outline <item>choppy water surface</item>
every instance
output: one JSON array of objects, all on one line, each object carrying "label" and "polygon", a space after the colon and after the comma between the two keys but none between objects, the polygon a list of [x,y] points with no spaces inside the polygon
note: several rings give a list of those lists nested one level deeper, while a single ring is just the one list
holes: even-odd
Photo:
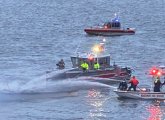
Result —
[{"label": "choppy water surface", "polygon": [[[164,101],[148,101],[123,99],[119,99],[113,91],[114,87],[98,83],[92,83],[88,81],[77,80],[75,79],[59,80],[51,82],[46,80],[47,75],[45,71],[51,71],[55,69],[55,65],[58,60],[62,58],[65,60],[66,68],[70,68],[71,64],[69,56],[73,54],[78,46],[80,47],[82,51],[88,50],[93,44],[101,42],[103,38],[106,39],[106,49],[112,56],[112,60],[117,64],[124,66],[130,66],[135,70],[134,75],[136,75],[140,81],[140,84],[144,84],[151,85],[151,78],[145,74],[153,65],[164,65],[165,51],[165,44],[164,40],[165,32],[164,14],[165,10],[165,0],[152,0],[148,1],[142,0],[135,1],[131,0],[115,0],[97,0],[93,1],[85,0],[81,1],[73,0],[68,1],[64,0],[27,0],[1,0],[0,3],[0,75],[0,102],[1,106],[0,113],[1,119],[6,120],[36,120],[41,119],[56,120],[70,120],[75,119],[81,120],[85,119],[90,120],[110,120],[108,119],[117,120],[147,120],[161,120],[165,119],[165,105]],[[109,20],[114,16],[114,13],[118,13],[121,21],[124,27],[134,27],[137,31],[135,35],[127,36],[108,37],[92,36],[86,35],[83,30],[85,27],[99,24]],[[50,73],[52,76],[61,71],[54,71]]]}]

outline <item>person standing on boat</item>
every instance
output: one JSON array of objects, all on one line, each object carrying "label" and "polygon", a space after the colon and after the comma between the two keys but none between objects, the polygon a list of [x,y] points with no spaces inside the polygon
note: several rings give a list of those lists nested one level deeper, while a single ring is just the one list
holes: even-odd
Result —
[{"label": "person standing on boat", "polygon": [[94,65],[94,69],[96,70],[100,69],[100,64],[97,62],[95,62]]},{"label": "person standing on boat", "polygon": [[89,68],[88,64],[84,61],[83,62],[81,65],[81,69],[82,67],[83,72],[87,71]]},{"label": "person standing on boat", "polygon": [[123,90],[127,90],[127,86],[128,88],[126,80],[122,80],[124,81],[120,82],[118,89]]},{"label": "person standing on boat", "polygon": [[63,59],[62,59],[55,65],[60,69],[64,69],[65,68],[65,64]]},{"label": "person standing on boat", "polygon": [[134,75],[129,82],[130,84],[131,82],[131,85],[128,89],[128,91],[130,91],[132,87],[133,88],[135,92],[136,90],[136,88],[139,83],[139,82]]},{"label": "person standing on boat", "polygon": [[161,83],[160,78],[161,77],[157,76],[154,81],[154,92],[160,92],[160,89],[162,85],[165,85],[165,80],[164,83]]}]

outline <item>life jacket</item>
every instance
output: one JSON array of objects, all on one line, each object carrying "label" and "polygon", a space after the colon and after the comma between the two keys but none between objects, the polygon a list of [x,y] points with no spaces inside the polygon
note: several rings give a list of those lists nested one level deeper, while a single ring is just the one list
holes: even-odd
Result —
[{"label": "life jacket", "polygon": [[131,81],[130,82],[134,85],[138,85],[139,83],[137,79],[131,79]]},{"label": "life jacket", "polygon": [[88,69],[89,68],[87,63],[82,63],[81,66],[83,68]]},{"label": "life jacket", "polygon": [[88,69],[89,67],[87,63],[85,63],[85,68]]},{"label": "life jacket", "polygon": [[95,64],[94,65],[94,69],[99,69],[100,67],[101,66],[97,63]]},{"label": "life jacket", "polygon": [[85,63],[82,63],[81,66],[83,68],[85,68]]}]

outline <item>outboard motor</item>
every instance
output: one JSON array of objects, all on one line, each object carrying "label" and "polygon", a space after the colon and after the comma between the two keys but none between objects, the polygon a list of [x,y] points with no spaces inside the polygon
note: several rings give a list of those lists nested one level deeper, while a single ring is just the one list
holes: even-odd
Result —
[{"label": "outboard motor", "polygon": [[127,74],[128,73],[131,77],[132,71],[132,69],[128,67],[126,67]]}]

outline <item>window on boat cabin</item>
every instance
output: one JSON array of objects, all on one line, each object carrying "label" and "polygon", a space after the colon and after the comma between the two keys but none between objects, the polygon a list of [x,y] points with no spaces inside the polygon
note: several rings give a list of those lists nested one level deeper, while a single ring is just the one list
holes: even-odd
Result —
[{"label": "window on boat cabin", "polygon": [[112,23],[112,27],[116,28],[120,28],[120,22],[112,22],[111,25]]},{"label": "window on boat cabin", "polygon": [[101,59],[100,57],[98,61],[101,67],[108,67],[110,64],[110,57],[102,57]]},{"label": "window on boat cabin", "polygon": [[97,59],[96,57],[93,61],[89,61],[87,58],[83,58],[71,57],[71,60],[73,67],[79,67],[80,66],[82,61],[86,61],[88,63],[89,67],[92,67],[94,63],[94,62],[99,61],[98,62],[100,65],[100,67],[108,67],[110,64],[110,58],[111,57],[108,56],[104,57],[98,58],[98,60]]},{"label": "window on boat cabin", "polygon": [[73,67],[77,67],[79,64],[78,58],[76,57],[71,57],[71,59]]},{"label": "window on boat cabin", "polygon": [[104,24],[109,28],[111,28],[111,24],[112,23],[108,22]]}]

